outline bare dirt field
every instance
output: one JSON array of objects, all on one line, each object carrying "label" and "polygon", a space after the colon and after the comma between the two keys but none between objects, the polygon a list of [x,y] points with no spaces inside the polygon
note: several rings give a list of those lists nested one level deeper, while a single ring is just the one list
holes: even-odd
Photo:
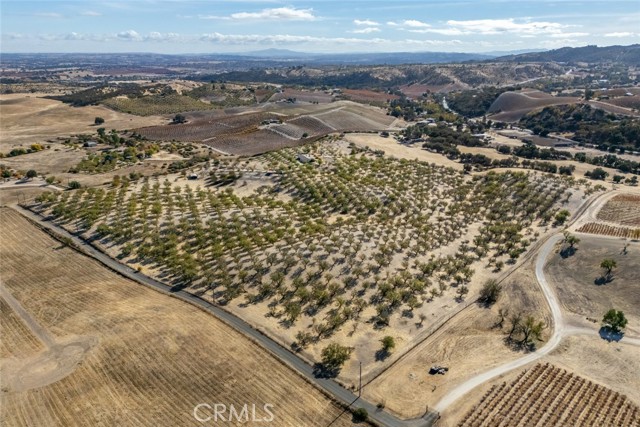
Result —
[{"label": "bare dirt field", "polygon": [[[634,335],[640,334],[640,270],[637,263],[640,258],[640,244],[631,242],[624,251],[626,241],[615,239],[605,239],[593,236],[581,235],[575,254],[564,257],[559,253],[555,253],[550,257],[546,271],[551,284],[555,285],[562,307],[575,315],[575,322],[583,322],[597,330],[599,326],[586,322],[586,318],[596,319],[599,323],[606,311],[613,307],[623,311],[629,320],[627,331]],[[612,258],[618,263],[613,272],[613,278],[609,281],[603,280],[603,270],[599,265],[604,258]]]},{"label": "bare dirt field", "polygon": [[623,395],[564,370],[548,364],[537,364],[519,375],[515,381],[493,386],[473,409],[464,416],[458,425],[466,427],[477,426],[495,426],[507,420],[509,426],[580,425],[602,425],[635,426],[640,420],[640,408]]},{"label": "bare dirt field", "polygon": [[[86,338],[91,344],[73,364],[68,375],[50,384],[38,386],[37,380],[59,371],[61,362],[69,359],[69,353],[54,354],[52,349],[38,353],[40,347],[3,302],[1,308],[3,389],[0,396],[2,408],[0,423],[4,426],[47,425],[110,426],[202,425],[193,418],[193,407],[200,403],[234,405],[238,408],[255,403],[257,417],[267,417],[262,405],[270,403],[278,426],[327,425],[350,425],[351,416],[344,415],[336,419],[342,411],[318,391],[253,343],[211,316],[187,304],[142,287],[109,271],[96,262],[65,247],[34,227],[13,210],[1,209],[0,216],[3,226],[0,238],[0,271],[6,288],[24,308],[51,336],[55,344],[71,351],[80,347],[62,345],[80,338]],[[11,389],[15,382],[6,382],[17,371],[33,380],[35,388]],[[262,425],[257,423],[219,422],[215,425]]]},{"label": "bare dirt field", "polygon": [[417,159],[421,161],[425,161],[436,165],[448,167],[458,170],[463,170],[463,165],[453,161],[437,153],[434,153],[424,150],[419,146],[410,146],[405,144],[401,144],[393,138],[386,138],[382,137],[377,134],[367,133],[350,133],[345,135],[345,140],[354,144],[368,147],[375,150],[383,150],[385,154],[395,158],[412,160]]},{"label": "bare dirt field", "polygon": [[[373,381],[365,387],[365,397],[374,402],[384,402],[388,410],[404,418],[422,416],[426,407],[435,405],[440,399],[459,384],[477,374],[509,361],[523,356],[524,352],[511,349],[505,342],[508,320],[505,320],[504,330],[496,326],[499,317],[498,312],[500,308],[509,310],[513,313],[519,311],[532,314],[547,324],[551,324],[551,316],[543,296],[535,280],[532,261],[527,262],[503,281],[504,291],[502,299],[491,308],[484,308],[473,302],[435,333],[412,349],[402,358]],[[429,368],[434,365],[446,366],[450,370],[444,375],[429,375]],[[476,297],[471,297],[468,301],[473,301]],[[539,342],[537,346],[542,346],[544,342]],[[549,333],[547,329],[543,338]]]},{"label": "bare dirt field", "polygon": [[370,90],[366,90],[344,89],[343,92],[350,100],[357,102],[371,103],[376,105],[383,104],[391,100],[398,99],[399,97],[398,95],[385,93],[386,92],[378,92]]},{"label": "bare dirt field", "polygon": [[102,117],[105,121],[103,128],[120,130],[165,123],[166,119],[158,116],[142,117],[120,113],[101,106],[72,107],[59,101],[41,98],[24,94],[12,94],[10,95],[0,95],[0,113],[2,117],[0,124],[0,151],[6,152],[14,147],[36,143],[43,143],[58,136],[67,136],[80,133],[94,133],[97,127],[93,124],[95,117]]},{"label": "bare dirt field", "polygon": [[332,95],[324,92],[325,91],[317,91],[301,90],[290,88],[284,88],[283,91],[275,94],[269,99],[270,102],[274,102],[290,98],[294,98],[298,101],[302,102],[321,103],[330,103],[333,99]]}]

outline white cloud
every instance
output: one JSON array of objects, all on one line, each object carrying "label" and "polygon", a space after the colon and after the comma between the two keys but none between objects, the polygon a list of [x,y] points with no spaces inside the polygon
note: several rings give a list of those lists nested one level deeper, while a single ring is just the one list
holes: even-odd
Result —
[{"label": "white cloud", "polygon": [[361,26],[379,26],[380,24],[378,22],[367,19],[363,20],[360,20],[356,19],[352,22],[356,25]]},{"label": "white cloud", "polygon": [[62,18],[63,16],[62,14],[54,12],[41,12],[39,13],[35,13],[34,15],[38,17],[51,18]]},{"label": "white cloud", "polygon": [[447,21],[448,25],[454,28],[458,28],[462,31],[475,34],[492,35],[508,33],[515,34],[556,34],[561,33],[563,28],[570,27],[559,23],[540,21],[533,21],[517,22],[512,18],[508,19],[495,19],[473,20],[461,21],[451,20]]},{"label": "white cloud", "polygon": [[614,32],[612,33],[608,33],[604,34],[604,37],[625,38],[623,37],[633,37],[635,34],[631,32]]},{"label": "white cloud", "polygon": [[404,21],[396,22],[392,22],[394,21],[387,22],[387,25],[392,26],[399,27],[420,28],[426,28],[431,27],[431,25],[417,20],[402,20]]},{"label": "white cloud", "polygon": [[133,30],[129,30],[121,32],[120,32],[116,34],[116,38],[120,39],[121,40],[136,41],[140,41],[143,39],[140,35],[140,34]]},{"label": "white cloud", "polygon": [[231,15],[223,17],[212,15],[199,16],[203,19],[220,19],[243,20],[261,20],[284,21],[312,21],[317,19],[313,13],[313,9],[299,9],[288,7],[282,7],[278,8],[264,9],[258,12],[240,12],[231,14]]},{"label": "white cloud", "polygon": [[368,34],[381,31],[379,28],[375,27],[368,27],[366,28],[360,29],[351,31],[349,32],[356,34]]},{"label": "white cloud", "polygon": [[94,11],[85,11],[80,13],[80,15],[84,16],[88,16],[93,17],[102,16],[102,14],[98,12]]},{"label": "white cloud", "polygon": [[424,29],[410,29],[406,31],[416,33],[431,33],[443,35],[453,36],[471,34],[456,28],[428,28]]},{"label": "white cloud", "polygon": [[590,35],[589,33],[581,32],[572,32],[566,33],[560,32],[562,33],[551,34],[550,37],[555,38],[562,38],[581,37],[585,37]]}]

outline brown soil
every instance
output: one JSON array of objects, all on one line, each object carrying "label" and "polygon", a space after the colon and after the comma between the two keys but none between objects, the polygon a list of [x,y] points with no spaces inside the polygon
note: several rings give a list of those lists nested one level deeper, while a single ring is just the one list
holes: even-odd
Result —
[{"label": "brown soil", "polygon": [[[0,213],[3,226],[0,238],[0,270],[4,284],[29,313],[59,342],[70,336],[88,336],[97,338],[97,343],[80,364],[74,364],[77,346],[68,346],[61,359],[76,366],[74,372],[58,381],[29,390],[14,389],[4,373],[0,403],[3,407],[0,423],[4,426],[47,425],[119,425],[123,426],[200,425],[193,417],[194,406],[200,403],[234,405],[238,408],[256,403],[258,413],[265,403],[271,403],[278,426],[329,425],[350,425],[350,417],[313,387],[255,344],[211,316],[187,304],[150,290],[114,274],[96,262],[60,245],[12,210],[2,209]],[[28,351],[38,350],[27,342],[34,339],[19,332],[20,326],[7,310],[2,309],[3,339],[11,336],[11,356],[25,358]],[[50,368],[51,359],[41,352],[38,364],[30,371],[34,376]],[[2,361],[4,371],[11,375],[15,360],[11,358]],[[56,317],[42,315],[45,307],[56,309]],[[241,424],[234,422],[217,422],[221,426]],[[241,425],[264,425],[249,422]]]}]

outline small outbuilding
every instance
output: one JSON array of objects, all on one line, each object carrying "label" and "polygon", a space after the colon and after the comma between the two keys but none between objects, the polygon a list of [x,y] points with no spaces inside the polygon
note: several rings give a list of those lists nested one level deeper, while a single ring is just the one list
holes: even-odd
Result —
[{"label": "small outbuilding", "polygon": [[314,158],[307,154],[301,153],[297,155],[297,160],[302,163],[310,163],[314,161]]}]

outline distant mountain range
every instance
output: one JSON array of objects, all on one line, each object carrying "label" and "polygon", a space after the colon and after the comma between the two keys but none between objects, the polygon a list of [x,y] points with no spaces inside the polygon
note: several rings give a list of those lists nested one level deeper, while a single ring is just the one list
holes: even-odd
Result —
[{"label": "distant mountain range", "polygon": [[629,65],[640,65],[640,43],[628,46],[608,46],[604,47],[592,46],[579,47],[575,48],[568,47],[552,50],[540,50],[530,49],[514,51],[501,51],[478,53],[437,52],[400,52],[358,53],[312,53],[298,52],[285,49],[268,49],[258,51],[217,55],[221,57],[270,60],[276,61],[313,63],[320,64],[371,65],[425,64],[476,61],[555,62],[571,63],[582,62],[592,63],[603,62],[617,62]]},{"label": "distant mountain range", "polygon": [[525,53],[523,54],[502,56],[496,59],[497,61],[539,62],[554,62],[573,63],[582,62],[591,63],[614,62],[630,65],[640,66],[640,44],[625,46],[612,46],[600,47],[591,45],[589,46],[573,48],[568,47],[542,52]]},{"label": "distant mountain range", "polygon": [[229,56],[235,59],[242,58],[256,58],[283,61],[290,61],[321,64],[370,65],[376,65],[385,64],[392,65],[412,63],[436,63],[474,61],[493,59],[496,55],[473,53],[439,52],[384,52],[362,53],[316,53],[298,52],[285,49],[267,49],[265,50],[228,54],[229,55],[219,54],[220,57]]}]

